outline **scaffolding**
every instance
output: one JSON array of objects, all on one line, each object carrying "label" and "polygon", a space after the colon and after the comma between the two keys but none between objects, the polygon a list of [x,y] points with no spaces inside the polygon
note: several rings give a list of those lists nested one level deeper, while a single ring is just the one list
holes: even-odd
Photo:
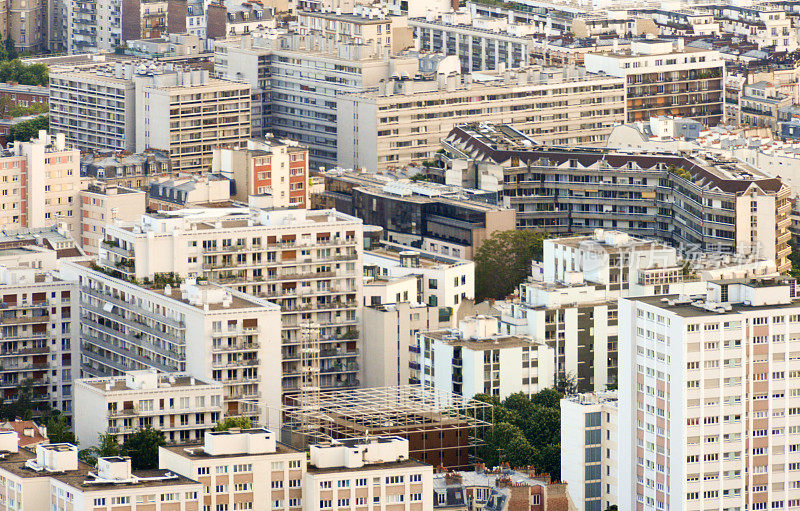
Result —
[{"label": "scaffolding", "polygon": [[[479,431],[493,424],[493,408],[490,404],[421,385],[404,385],[391,387],[356,389],[290,396],[284,411],[284,430],[291,433],[291,442],[294,446],[328,442],[335,439],[366,437],[372,435],[392,435],[408,438],[411,443],[411,457],[416,459],[425,458],[421,453],[429,450],[468,449],[471,457],[479,443]],[[446,445],[435,445],[435,440],[429,438],[429,434],[438,432],[437,439],[443,438],[447,431],[456,433],[457,442],[452,441]]]}]

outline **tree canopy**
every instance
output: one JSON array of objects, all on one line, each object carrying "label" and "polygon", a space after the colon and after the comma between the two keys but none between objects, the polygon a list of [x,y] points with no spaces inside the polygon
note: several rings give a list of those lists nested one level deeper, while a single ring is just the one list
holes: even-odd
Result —
[{"label": "tree canopy", "polygon": [[246,417],[242,416],[237,416],[235,417],[228,417],[221,421],[216,424],[213,431],[226,431],[232,428],[249,429],[253,426],[250,419]]},{"label": "tree canopy", "polygon": [[554,480],[560,480],[560,437],[561,433],[560,410],[561,394],[552,389],[545,389],[530,397],[521,393],[511,395],[501,402],[498,398],[484,394],[475,395],[475,399],[491,404],[494,409],[494,427],[486,428],[482,434],[483,445],[479,447],[479,455],[489,467],[497,466],[503,461],[514,467],[534,466],[539,472],[550,474]]},{"label": "tree canopy", "polygon": [[483,242],[475,253],[473,259],[475,263],[476,300],[493,299],[503,299],[514,291],[530,274],[532,260],[541,260],[544,234],[529,230],[495,231],[491,237]]},{"label": "tree canopy", "polygon": [[49,115],[42,115],[35,118],[20,122],[11,126],[10,133],[7,138],[7,142],[20,141],[29,141],[39,135],[38,134],[39,130],[49,130]]},{"label": "tree canopy", "polygon": [[150,427],[139,430],[127,437],[121,447],[121,454],[131,458],[131,465],[134,470],[154,469],[158,467],[158,453],[159,447],[166,445],[166,441],[163,432]]},{"label": "tree canopy", "polygon": [[15,82],[26,85],[30,85],[49,86],[49,76],[47,66],[43,64],[26,64],[16,58],[11,59],[3,58],[4,52],[0,51],[0,81],[5,82]]},{"label": "tree canopy", "polygon": [[50,417],[46,424],[48,440],[52,443],[69,443],[77,446],[77,439],[67,423],[65,416],[60,413],[56,413]]}]

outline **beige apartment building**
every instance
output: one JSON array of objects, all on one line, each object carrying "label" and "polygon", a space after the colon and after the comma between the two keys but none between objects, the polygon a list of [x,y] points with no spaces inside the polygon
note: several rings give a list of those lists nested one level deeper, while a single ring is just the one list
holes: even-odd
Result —
[{"label": "beige apartment building", "polygon": [[79,199],[81,212],[80,217],[81,224],[80,233],[76,237],[87,254],[98,254],[101,242],[105,239],[105,225],[116,220],[127,221],[136,221],[146,210],[146,192],[139,190],[113,185],[105,185],[101,182],[87,185],[86,189],[80,191]]},{"label": "beige apartment building", "polygon": [[107,271],[124,279],[141,281],[153,279],[154,275],[173,272],[182,278],[201,278],[272,302],[281,307],[280,327],[276,324],[270,333],[281,337],[268,347],[283,351],[268,362],[279,365],[270,373],[270,382],[281,387],[283,394],[300,390],[302,333],[305,327],[313,327],[319,352],[318,370],[313,371],[323,389],[358,387],[359,383],[359,314],[361,310],[363,227],[360,219],[331,210],[290,209],[269,211],[240,207],[164,212],[146,215],[138,223],[110,225],[106,227],[107,241],[97,262]]},{"label": "beige apartment building", "polygon": [[160,373],[155,369],[126,372],[123,376],[78,379],[74,381],[75,402],[75,415],[73,421],[73,428],[83,447],[97,445],[101,434],[112,434],[120,444],[132,433],[144,428],[151,427],[162,431],[168,443],[184,443],[201,441],[206,433],[214,428],[223,417],[223,403],[224,391],[221,383],[180,373]]},{"label": "beige apartment building", "polygon": [[80,165],[80,151],[66,147],[64,135],[59,135],[52,137],[42,130],[37,137],[28,142],[16,142],[0,154],[0,228],[42,228],[64,223],[69,231],[76,237],[80,229],[80,206],[78,198],[81,188]]},{"label": "beige apartment building", "polygon": [[250,429],[206,433],[203,444],[160,447],[159,452],[159,467],[184,475],[202,484],[202,509],[214,509],[269,511],[304,511],[308,509],[303,503],[303,485],[306,473],[306,453],[292,448],[277,441],[275,433],[266,429]]},{"label": "beige apartment building", "polygon": [[47,0],[7,0],[8,9],[7,20],[7,36],[12,39],[16,48],[19,52],[28,52],[34,54],[41,52],[47,46],[48,26],[48,7],[52,4]]},{"label": "beige apartment building", "polygon": [[625,98],[625,81],[620,78],[585,72],[582,68],[540,68],[536,67],[489,74],[460,76],[454,69],[450,74],[439,73],[437,78],[428,80],[394,79],[380,84],[376,90],[344,94],[337,97],[337,108],[340,127],[337,132],[338,165],[345,168],[363,168],[372,171],[404,166],[435,158],[441,142],[455,126],[478,119],[482,122],[502,122],[510,125],[542,144],[565,145],[603,145],[614,125],[624,120]]},{"label": "beige apartment building", "polygon": [[150,76],[140,74],[136,76],[136,152],[151,148],[169,151],[172,169],[176,172],[202,172],[211,168],[213,147],[243,145],[250,136],[250,88],[248,84],[210,78],[207,70],[179,70]]}]

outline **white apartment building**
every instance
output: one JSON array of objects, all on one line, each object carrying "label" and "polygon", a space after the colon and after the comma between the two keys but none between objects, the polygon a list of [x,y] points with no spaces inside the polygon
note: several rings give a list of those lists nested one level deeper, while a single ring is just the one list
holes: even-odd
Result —
[{"label": "white apartment building", "polygon": [[398,437],[372,437],[335,440],[328,444],[310,445],[310,459],[303,490],[304,511],[320,511],[329,509],[343,511],[355,508],[374,509],[401,509],[409,511],[423,511],[433,509],[433,467],[409,458],[409,440]]},{"label": "white apartment building", "polygon": [[798,46],[798,35],[796,23],[797,18],[788,14],[781,5],[771,5],[767,2],[761,5],[716,4],[699,7],[700,12],[711,12],[723,32],[742,37],[749,42],[757,44],[760,49],[768,48],[772,51],[779,52],[794,52]]},{"label": "white apartment building", "polygon": [[96,446],[101,434],[112,434],[122,444],[128,435],[144,428],[151,427],[162,431],[168,443],[185,443],[199,441],[223,418],[223,387],[220,383],[179,373],[159,373],[156,369],[125,372],[124,376],[76,379],[74,383],[75,403],[74,431],[82,446]]},{"label": "white apartment building", "polygon": [[[139,223],[107,225],[106,229],[107,241],[101,250],[98,265],[123,278],[150,282],[155,275],[173,272],[182,278],[201,278],[274,302],[280,306],[282,329],[270,333],[280,335],[283,344],[282,367],[271,374],[283,374],[283,391],[290,392],[299,389],[301,328],[310,325],[318,327],[320,354],[320,385],[324,388],[357,387],[358,383],[359,332],[362,286],[362,264],[363,228],[361,220],[332,210],[282,210],[268,211],[245,208],[181,210],[145,215]],[[276,356],[274,362],[281,364],[281,357]]]},{"label": "white apartment building", "polygon": [[97,468],[78,461],[78,448],[70,444],[39,444],[34,451],[17,449],[17,432],[9,431],[0,433],[0,445],[5,454],[0,462],[0,504],[4,510],[39,511],[46,509],[65,509],[105,511],[111,509],[154,509],[160,511],[198,511],[203,488],[200,483],[166,470],[132,471],[130,458],[117,456],[98,459]]},{"label": "white apartment building", "polygon": [[[81,319],[81,347],[80,364],[82,377],[103,377],[121,375],[132,370],[155,369],[166,372],[184,372],[193,376],[222,383],[224,388],[224,414],[245,415],[262,424],[281,406],[281,382],[270,375],[279,374],[281,369],[279,332],[280,308],[266,300],[211,284],[200,284],[191,279],[181,283],[176,280],[154,275],[154,281],[138,284],[113,277],[85,263],[70,263],[62,264],[62,273],[81,283],[80,315]],[[191,417],[190,425],[198,429],[197,418]]]},{"label": "white apartment building", "polygon": [[388,80],[393,73],[415,74],[418,68],[417,59],[395,57],[376,51],[376,43],[337,42],[317,30],[306,27],[298,34],[261,34],[244,36],[238,41],[217,42],[215,46],[215,73],[225,79],[243,81],[251,86],[254,99],[252,104],[253,136],[261,136],[270,133],[276,137],[294,140],[309,148],[309,168],[327,167],[331,168],[337,166],[337,130],[348,122],[339,120],[337,112],[337,96],[347,92],[357,92],[378,85],[381,80]]},{"label": "white apartment building", "polygon": [[[381,305],[365,306],[362,313],[362,330],[363,334],[361,363],[363,387],[385,387],[421,383],[417,375],[420,368],[419,354],[420,350],[417,344],[417,336],[418,332],[437,331],[450,327],[455,316],[449,309],[429,306],[424,304],[398,300],[394,302],[385,302]],[[410,277],[416,289],[416,278]]]},{"label": "white apartment building", "polygon": [[34,400],[43,401],[71,416],[73,412],[73,379],[78,376],[79,322],[78,300],[79,293],[77,284],[60,276],[56,272],[59,263],[56,248],[50,249],[35,244],[36,232],[29,235],[0,235],[0,392],[4,399],[13,400],[17,393],[17,387],[26,382],[31,383]]},{"label": "white apartment building", "polygon": [[420,352],[411,358],[411,377],[419,379],[422,384],[469,398],[482,393],[503,399],[519,391],[529,396],[555,384],[554,349],[543,342],[537,342],[532,337],[504,335],[499,333],[499,320],[493,317],[481,316],[470,316],[459,321],[457,329],[421,332],[417,334],[417,347]]},{"label": "white apartment building", "polygon": [[269,511],[299,511],[308,509],[303,501],[303,486],[306,473],[306,453],[292,448],[277,441],[275,433],[266,429],[250,429],[206,433],[203,444],[159,447],[159,465],[162,470],[166,469],[198,481],[202,488],[201,509],[215,509]]},{"label": "white apartment building", "polygon": [[581,394],[561,400],[561,480],[565,482],[572,501],[576,504],[578,511],[604,511],[613,505],[617,505],[618,489],[617,475],[618,465],[618,421],[617,396],[616,392]]},{"label": "white apartment building", "polygon": [[250,136],[250,88],[249,84],[210,78],[208,70],[158,70],[153,73],[151,64],[146,73],[137,72],[134,79],[136,83],[135,116],[136,120],[136,153],[150,148],[168,151],[173,171],[205,172],[211,167],[213,146],[233,146],[245,143]]},{"label": "white apartment building", "polygon": [[800,408],[796,407],[800,389],[800,304],[796,300],[796,282],[788,277],[710,281],[706,294],[620,299],[619,486],[619,506],[623,509],[665,510],[736,509],[792,509],[800,505],[800,465],[797,454],[800,437]]},{"label": "white apartment building", "polygon": [[368,91],[353,91],[337,96],[338,119],[349,127],[337,130],[338,165],[344,168],[365,168],[372,171],[404,166],[434,158],[441,142],[455,126],[480,120],[486,123],[507,123],[542,144],[573,145],[603,145],[614,125],[624,120],[625,100],[625,81],[619,77],[590,73],[579,67],[552,68],[528,67],[514,70],[461,76],[456,57],[452,56],[439,63],[435,79],[393,78]]},{"label": "white apartment building", "polygon": [[84,251],[89,254],[99,254],[101,242],[105,239],[105,225],[117,220],[126,221],[135,221],[146,212],[147,196],[146,191],[112,185],[104,185],[98,182],[89,184],[79,192],[80,215],[79,216],[81,224],[79,232],[76,236],[79,240]]},{"label": "white apartment building", "polygon": [[416,296],[410,300],[432,306],[457,308],[463,299],[474,299],[474,271],[475,265],[472,261],[416,250],[411,250],[407,247],[384,241],[381,246],[364,252],[364,265],[374,267],[375,277],[394,278],[412,275],[417,278]]},{"label": "white apartment building", "polygon": [[511,335],[529,335],[538,340],[542,340],[555,350],[557,376],[573,376],[580,392],[603,391],[617,386],[618,348],[618,323],[617,298],[622,297],[698,293],[704,291],[706,280],[777,274],[773,261],[740,262],[713,258],[682,259],[676,249],[657,242],[633,237],[618,231],[598,230],[592,235],[548,239],[543,242],[543,261],[532,265],[532,277],[519,286],[519,302],[510,304],[510,309],[501,316],[501,331]]},{"label": "white apartment building", "polygon": [[64,134],[68,146],[85,151],[107,150],[136,152],[135,86],[131,78],[133,69],[120,63],[106,65],[53,67],[49,71],[50,83],[49,115],[50,119],[50,132],[54,134]]}]

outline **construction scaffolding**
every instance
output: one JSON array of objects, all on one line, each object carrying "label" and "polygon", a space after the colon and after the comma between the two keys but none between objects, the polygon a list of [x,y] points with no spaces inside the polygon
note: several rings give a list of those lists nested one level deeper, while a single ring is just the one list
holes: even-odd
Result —
[{"label": "construction scaffolding", "polygon": [[407,385],[392,387],[357,389],[289,396],[287,405],[284,409],[284,431],[289,433],[290,442],[297,447],[315,443],[324,443],[335,439],[354,438],[369,436],[399,436],[409,440],[410,457],[424,462],[449,468],[462,468],[470,466],[475,460],[475,450],[479,442],[479,430],[493,424],[493,407],[489,404],[420,385]]}]

